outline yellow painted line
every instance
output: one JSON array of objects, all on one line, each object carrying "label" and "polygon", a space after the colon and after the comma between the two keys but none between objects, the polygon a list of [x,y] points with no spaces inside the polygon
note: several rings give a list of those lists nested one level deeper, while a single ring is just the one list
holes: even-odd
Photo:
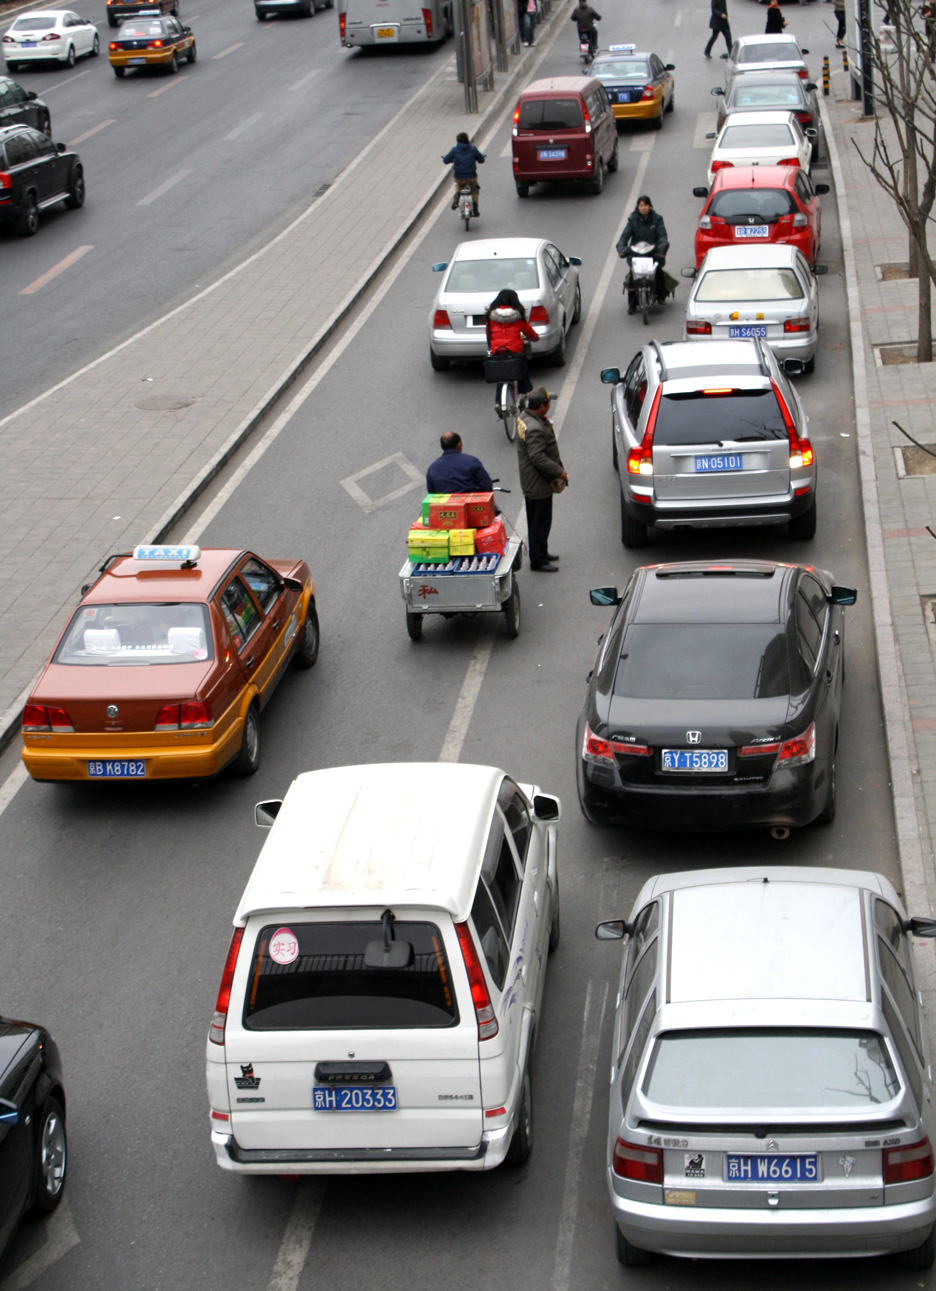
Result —
[{"label": "yellow painted line", "polygon": [[244,46],[244,42],[238,42],[212,56],[214,60],[218,60],[224,57],[240,48]]},{"label": "yellow painted line", "polygon": [[175,76],[164,85],[158,89],[149,93],[146,97],[157,97],[162,94],[171,89],[186,79],[184,74]]},{"label": "yellow painted line", "polygon": [[115,123],[116,119],[107,119],[67,143],[67,148],[73,148],[79,144],[84,142],[111,124]]},{"label": "yellow painted line", "polygon": [[94,248],[91,244],[78,247],[49,270],[20,291],[21,295],[35,294],[51,281],[80,259],[88,252]]}]

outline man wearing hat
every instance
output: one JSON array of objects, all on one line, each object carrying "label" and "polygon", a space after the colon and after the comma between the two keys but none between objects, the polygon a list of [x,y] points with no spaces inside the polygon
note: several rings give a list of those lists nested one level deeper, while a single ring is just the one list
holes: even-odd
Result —
[{"label": "man wearing hat", "polygon": [[558,556],[548,553],[548,541],[552,520],[553,495],[568,486],[569,478],[560,458],[555,430],[549,418],[550,394],[544,387],[536,387],[527,396],[526,409],[518,419],[517,449],[521,488],[525,498],[531,570],[542,572],[557,572]]}]

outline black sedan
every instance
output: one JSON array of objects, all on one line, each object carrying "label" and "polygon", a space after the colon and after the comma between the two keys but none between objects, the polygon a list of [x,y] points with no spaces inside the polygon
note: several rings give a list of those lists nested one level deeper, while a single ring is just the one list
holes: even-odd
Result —
[{"label": "black sedan", "polygon": [[51,137],[51,118],[49,108],[43,100],[39,99],[35,91],[27,90],[8,77],[0,75],[0,128],[11,125],[28,125]]},{"label": "black sedan", "polygon": [[61,1199],[65,1181],[67,1154],[64,1088],[59,1050],[47,1031],[38,1025],[0,1017],[0,1258],[4,1252],[21,1218],[30,1209],[39,1214],[51,1213]]},{"label": "black sedan", "polygon": [[581,809],[592,823],[616,822],[638,827],[692,831],[713,831],[832,822],[836,807],[836,763],[844,670],[844,606],[856,602],[856,590],[835,586],[829,573],[812,567],[756,561],[692,562],[638,568],[621,596],[614,587],[592,590],[592,604],[617,606],[602,643],[577,728],[577,777]]}]

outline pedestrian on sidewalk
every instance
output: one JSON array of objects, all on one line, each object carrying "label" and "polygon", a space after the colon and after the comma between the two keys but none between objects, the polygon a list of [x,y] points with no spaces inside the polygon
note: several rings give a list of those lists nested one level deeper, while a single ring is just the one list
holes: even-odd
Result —
[{"label": "pedestrian on sidewalk", "polygon": [[563,491],[568,484],[569,478],[560,458],[555,430],[549,418],[550,394],[544,387],[537,387],[529,394],[526,411],[518,418],[517,446],[520,481],[525,500],[531,570],[541,572],[557,572],[558,556],[547,551],[552,521],[553,495]]},{"label": "pedestrian on sidewalk", "polygon": [[490,492],[493,488],[492,479],[479,459],[463,452],[461,436],[456,432],[448,431],[443,433],[440,439],[442,454],[429,465],[426,478],[428,493],[465,493]]},{"label": "pedestrian on sidewalk", "polygon": [[534,42],[534,29],[538,13],[537,0],[521,0],[522,7],[521,20],[521,28],[523,43],[528,47],[532,47]]},{"label": "pedestrian on sidewalk", "polygon": [[834,12],[837,20],[836,45],[837,48],[844,48],[844,38],[846,29],[845,6],[845,0],[832,0]]},{"label": "pedestrian on sidewalk", "polygon": [[781,34],[787,24],[779,4],[779,0],[769,0],[766,16],[765,34]]},{"label": "pedestrian on sidewalk", "polygon": [[732,40],[727,11],[727,0],[711,0],[711,15],[709,25],[712,33],[704,52],[706,58],[711,58],[711,51],[719,34],[723,34],[726,44],[726,48],[730,54]]},{"label": "pedestrian on sidewalk", "polygon": [[452,202],[452,210],[457,209],[460,191],[465,184],[470,185],[473,202],[473,216],[479,217],[479,185],[477,175],[477,163],[485,163],[485,157],[470,141],[467,132],[459,132],[455,146],[441,159],[444,165],[453,165],[453,177],[455,189]]}]

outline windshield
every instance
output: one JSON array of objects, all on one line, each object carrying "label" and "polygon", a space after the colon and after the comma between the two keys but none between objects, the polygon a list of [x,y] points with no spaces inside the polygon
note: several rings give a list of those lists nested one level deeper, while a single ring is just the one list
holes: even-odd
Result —
[{"label": "windshield", "polygon": [[19,32],[45,30],[54,28],[56,24],[56,20],[55,16],[37,16],[31,17],[27,16],[16,20],[12,25],[10,30]]},{"label": "windshield", "polygon": [[457,260],[453,265],[444,290],[448,293],[470,293],[483,292],[488,298],[486,305],[502,290],[510,288],[516,291],[536,290],[540,284],[536,257],[522,258],[501,258],[481,260]]},{"label": "windshield", "polygon": [[697,390],[684,394],[666,394],[661,398],[654,430],[654,444],[671,446],[786,439],[787,433],[778,402],[770,388],[758,390],[730,389],[709,394]]},{"label": "windshield", "polygon": [[643,1086],[644,1095],[653,1102],[680,1109],[774,1112],[791,1110],[864,1109],[892,1101],[902,1088],[882,1037],[874,1032],[797,1028],[741,1030],[721,1029],[663,1033],[655,1044]]},{"label": "windshield", "polygon": [[775,223],[782,215],[794,214],[797,208],[791,193],[784,189],[765,189],[751,187],[740,189],[726,189],[715,195],[707,213],[730,222],[745,221],[752,217],[755,222]]},{"label": "windshield", "polygon": [[647,61],[643,59],[621,59],[592,65],[592,74],[603,81],[615,81],[633,78],[647,79],[649,75],[649,71]]},{"label": "windshield", "polygon": [[718,143],[717,148],[754,150],[764,148],[783,148],[795,145],[794,137],[789,125],[781,123],[775,124],[727,125]]},{"label": "windshield", "polygon": [[[737,85],[731,103],[732,107],[739,108],[777,107],[784,106],[799,106],[802,102],[802,96],[798,85],[781,83],[776,85],[757,85],[745,86],[741,84]],[[738,78],[742,81],[747,78]]]},{"label": "windshield", "polygon": [[789,695],[790,685],[786,637],[780,624],[733,624],[635,624],[627,629],[614,683],[614,693],[625,697],[647,699],[758,699]]},{"label": "windshield", "polygon": [[773,42],[769,43],[744,45],[739,50],[738,63],[765,63],[788,62],[802,62],[802,57],[796,45],[791,42]]},{"label": "windshield", "polygon": [[195,603],[157,603],[83,606],[76,612],[53,658],[53,662],[66,665],[107,666],[190,663],[213,659],[212,641],[207,606]]},{"label": "windshield", "polygon": [[582,124],[581,106],[579,98],[556,98],[539,100],[526,100],[522,102],[518,124],[520,129],[558,130],[580,128]]},{"label": "windshield", "polygon": [[786,268],[739,269],[709,270],[704,273],[695,293],[695,301],[706,302],[783,301],[802,298],[804,293],[794,270]]}]

